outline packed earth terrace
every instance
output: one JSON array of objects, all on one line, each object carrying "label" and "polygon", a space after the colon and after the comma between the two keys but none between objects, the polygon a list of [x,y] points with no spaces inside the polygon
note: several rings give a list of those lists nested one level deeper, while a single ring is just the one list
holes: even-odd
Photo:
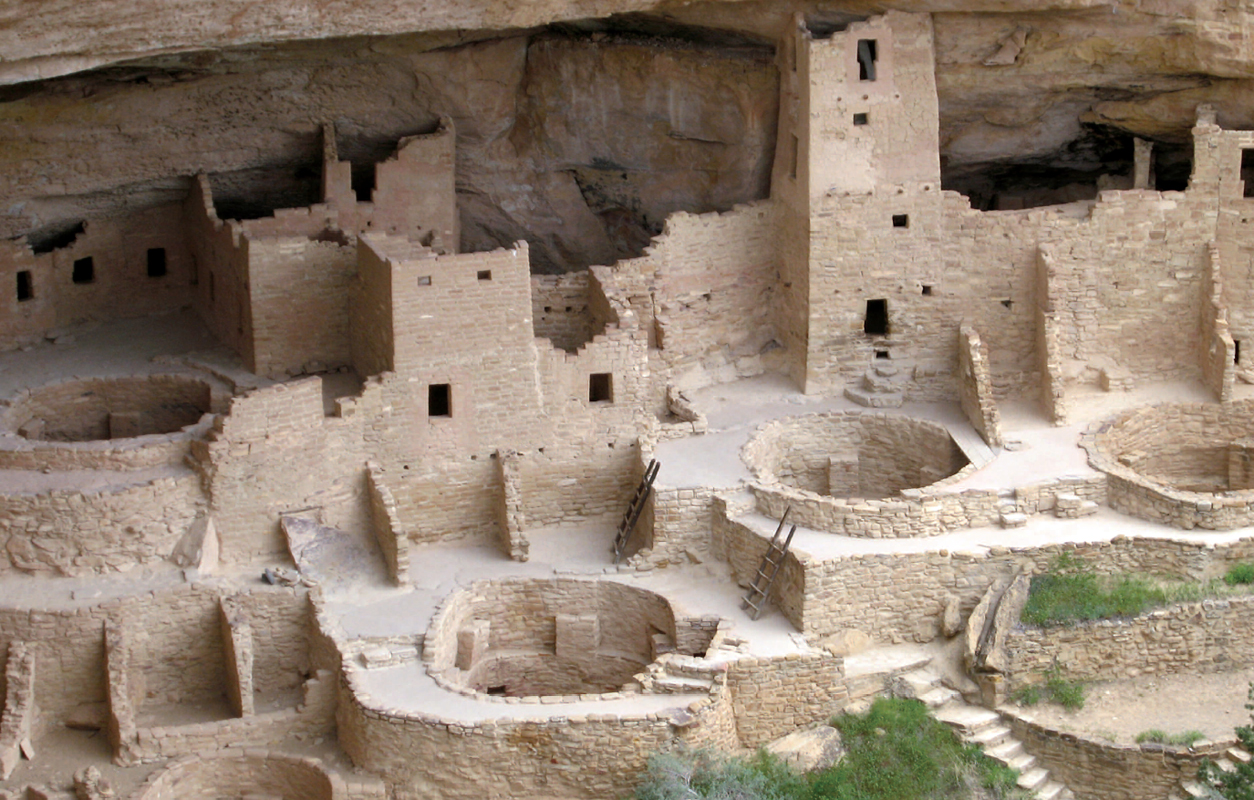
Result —
[{"label": "packed earth terrace", "polygon": [[[1222,676],[1244,682],[1254,664],[1252,596],[1182,601],[1129,617],[1050,628],[1019,623],[1031,576],[1071,563],[1096,573],[1206,582],[1254,559],[1254,103],[1245,102],[1254,18],[1234,5],[1198,5],[1193,16],[1080,2],[1042,10],[741,4],[610,8],[591,21],[566,8],[448,9],[427,20],[274,19],[250,37],[192,14],[185,29],[153,23],[150,45],[120,24],[85,33],[105,2],[68,12],[61,41],[0,5],[0,348],[0,664],[0,798],[604,798],[629,796],[651,753],[684,747],[746,753],[887,693],[912,696],[1012,768],[1035,797],[1152,800],[1187,794],[1202,758],[1248,759],[1226,724],[1188,745],[1136,744],[1010,702],[1052,676],[1083,682]],[[1164,35],[1144,78],[1112,30],[1140,43]],[[1058,42],[1106,78],[1060,78]],[[1159,711],[1204,709],[1208,698],[1167,694]],[[956,108],[983,93],[977,124]]]}]

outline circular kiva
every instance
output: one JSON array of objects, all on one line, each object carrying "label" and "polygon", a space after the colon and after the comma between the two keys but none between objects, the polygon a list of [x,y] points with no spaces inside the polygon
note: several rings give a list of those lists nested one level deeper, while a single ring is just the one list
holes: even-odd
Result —
[{"label": "circular kiva", "polygon": [[825,496],[849,498],[887,498],[904,490],[930,485],[955,474],[969,463],[944,426],[933,422],[888,414],[834,411],[778,420],[762,426],[742,451],[742,456],[761,484],[787,487]]},{"label": "circular kiva", "polygon": [[1254,402],[1242,401],[1228,404],[1186,403],[1156,405],[1125,411],[1091,428],[1082,438],[1091,465],[1108,475],[1108,502],[1113,508],[1129,515],[1185,529],[1227,530],[1254,524]]},{"label": "circular kiva", "polygon": [[446,598],[427,635],[424,656],[429,673],[448,689],[488,696],[521,697],[603,694],[621,691],[659,655],[669,651],[690,655],[704,650],[710,636],[694,631],[678,631],[675,616],[667,599],[651,591],[611,581],[596,580],[519,578],[479,582]]},{"label": "circular kiva", "polygon": [[87,378],[57,382],[32,389],[15,398],[5,416],[7,429],[28,439],[57,442],[81,442],[128,438],[151,434],[170,433],[196,423],[212,406],[211,387],[206,381],[184,375],[159,374],[144,376]]}]

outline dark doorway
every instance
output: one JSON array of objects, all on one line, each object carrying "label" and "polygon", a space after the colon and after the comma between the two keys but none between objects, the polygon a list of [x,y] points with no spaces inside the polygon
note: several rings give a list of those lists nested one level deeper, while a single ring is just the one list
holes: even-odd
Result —
[{"label": "dark doorway", "polygon": [[864,322],[864,332],[869,335],[887,335],[889,331],[889,323],[886,299],[869,299],[866,303],[866,310]]},{"label": "dark doorway", "polygon": [[429,417],[451,417],[451,392],[449,384],[434,384],[429,386],[428,403]]}]

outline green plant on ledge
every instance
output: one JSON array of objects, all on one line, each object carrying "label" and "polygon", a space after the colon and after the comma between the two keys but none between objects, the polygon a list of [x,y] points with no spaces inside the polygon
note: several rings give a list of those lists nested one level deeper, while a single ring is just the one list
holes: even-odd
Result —
[{"label": "green plant on ledge", "polygon": [[1032,706],[1045,699],[1071,711],[1083,709],[1085,702],[1085,688],[1082,682],[1064,679],[1059,665],[1055,664],[1044,673],[1045,681],[1041,683],[1022,685],[1011,694],[1011,700],[1023,706]]},{"label": "green plant on ledge", "polygon": [[1223,578],[1206,581],[1183,581],[1133,574],[1100,575],[1070,553],[1063,553],[1052,561],[1048,570],[1032,577],[1028,598],[1020,617],[1023,623],[1040,626],[1062,626],[1084,621],[1136,616],[1158,607],[1180,602],[1195,602],[1209,598],[1248,593],[1254,586],[1254,563],[1245,562],[1233,565]]},{"label": "green plant on ledge", "polygon": [[1137,744],[1154,743],[1175,746],[1181,746],[1188,747],[1198,741],[1206,738],[1205,734],[1196,730],[1191,730],[1176,734],[1169,734],[1159,729],[1149,729],[1138,734],[1135,739]]}]

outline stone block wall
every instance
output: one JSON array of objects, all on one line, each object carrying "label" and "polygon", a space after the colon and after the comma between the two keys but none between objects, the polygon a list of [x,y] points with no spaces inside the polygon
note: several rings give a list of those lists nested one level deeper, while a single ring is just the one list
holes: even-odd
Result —
[{"label": "stone block wall", "polygon": [[1011,629],[1005,643],[1010,662],[1006,672],[1010,687],[1039,682],[1050,668],[1056,665],[1070,679],[1083,681],[1110,680],[1148,674],[1159,675],[1226,671],[1254,664],[1254,646],[1251,642],[1254,625],[1250,620],[1254,598],[1244,596],[1182,604],[1157,610],[1129,619],[1091,621],[1064,627]]},{"label": "stone block wall", "polygon": [[210,755],[185,756],[176,760],[144,782],[135,795],[136,800],[211,800],[223,796],[256,796],[273,797],[279,800],[337,800],[378,795],[350,794],[343,777],[328,773],[319,761],[286,754],[229,749]]},{"label": "stone block wall", "polygon": [[207,175],[198,175],[184,204],[182,225],[186,232],[188,249],[193,270],[190,281],[192,306],[218,342],[239,354],[249,352],[252,333],[246,279],[248,272],[248,258],[243,242],[243,229],[237,224],[229,224],[219,219],[214,210],[211,187]]},{"label": "stone block wall", "polygon": [[[140,376],[104,378],[70,378],[17,393],[5,413],[5,426],[20,433],[36,425],[37,435],[21,434],[31,439],[70,442],[118,439],[157,433],[170,433],[199,422],[203,414],[222,408],[222,400],[215,398],[211,384],[197,377],[181,374],[155,374]],[[117,431],[112,415],[129,415],[137,422],[124,431]]]},{"label": "stone block wall", "polygon": [[1203,744],[1193,748],[1181,748],[1150,744],[1138,745],[1123,745],[1096,738],[1058,731],[1003,711],[1003,720],[1008,723],[1015,738],[1050,771],[1052,777],[1063,782],[1079,800],[1159,800],[1178,788],[1181,781],[1192,782],[1203,759],[1218,760],[1235,742],[1231,739]]},{"label": "stone block wall", "polygon": [[[139,210],[125,216],[87,221],[83,230],[68,245],[37,255],[23,242],[6,242],[0,251],[0,351],[42,339],[49,330],[90,321],[102,321],[176,311],[190,302],[194,275],[191,255],[183,225],[183,211],[179,203]],[[91,258],[91,281],[77,283],[73,281],[74,261]],[[164,275],[149,276],[149,250],[161,250]],[[17,293],[18,272],[29,273],[31,298],[19,301]]]},{"label": "stone block wall", "polygon": [[587,270],[559,275],[531,275],[531,293],[532,313],[535,335],[548,340],[553,347],[571,353],[590,340],[599,330],[595,328],[588,295],[589,291],[590,274]]},{"label": "stone block wall", "polygon": [[844,680],[843,659],[825,654],[793,654],[780,658],[744,658],[733,661],[728,665],[727,685],[731,695],[741,747],[755,748],[794,731],[816,723],[825,722],[844,707],[849,697]]},{"label": "stone block wall", "polygon": [[227,563],[244,561],[258,555],[271,555],[287,552],[278,524],[278,516],[285,511],[324,505],[326,494],[346,485],[353,486],[360,482],[364,461],[345,429],[350,423],[324,417],[321,378],[311,378],[265,387],[233,399],[228,413],[218,419],[208,441],[193,443],[193,459],[210,496],[210,506],[221,543],[221,559]]},{"label": "stone block wall", "polygon": [[0,717],[0,779],[7,780],[22,758],[22,749],[32,747],[35,731],[35,720],[37,713],[34,694],[35,672],[35,654],[22,643],[14,642],[9,645],[4,675],[5,695],[3,713]]},{"label": "stone block wall", "polygon": [[371,514],[371,524],[392,581],[399,586],[408,585],[410,579],[409,568],[409,536],[400,519],[398,506],[388,486],[386,477],[377,465],[369,463],[367,477]]},{"label": "stone block wall", "polygon": [[1000,415],[993,389],[987,347],[976,330],[964,325],[959,332],[960,339],[958,375],[960,402],[965,415],[975,429],[990,447],[1000,447],[1003,442],[1000,426]]},{"label": "stone block wall", "polygon": [[642,319],[642,325],[652,331],[655,364],[664,381],[688,389],[760,374],[772,363],[771,350],[781,345],[772,314],[779,283],[778,246],[775,226],[778,220],[773,204],[761,203],[738,207],[729,212],[698,215],[680,213],[669,216],[663,233],[655,239],[642,258],[619,264],[615,270],[635,275],[650,286],[654,300],[650,316]]},{"label": "stone block wall", "polygon": [[184,470],[178,477],[165,477],[115,488],[84,492],[56,490],[35,494],[0,494],[0,523],[8,533],[4,555],[0,559],[0,572],[56,575],[80,575],[115,572],[165,559],[204,508],[205,500],[197,476]]},{"label": "stone block wall", "polygon": [[252,331],[251,346],[243,354],[250,372],[272,377],[331,369],[347,365],[351,362],[349,297],[357,265],[356,247],[340,234],[319,239],[283,237],[247,239],[248,286]]}]

